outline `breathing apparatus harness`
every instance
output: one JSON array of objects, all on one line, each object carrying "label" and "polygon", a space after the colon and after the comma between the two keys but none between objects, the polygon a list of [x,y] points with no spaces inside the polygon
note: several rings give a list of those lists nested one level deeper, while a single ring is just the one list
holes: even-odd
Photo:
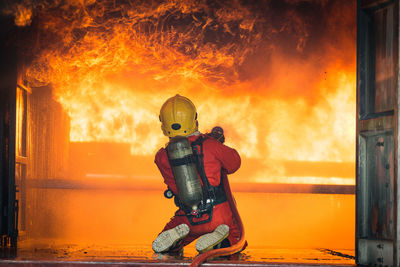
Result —
[{"label": "breathing apparatus harness", "polygon": [[[203,185],[202,188],[202,199],[199,204],[197,210],[193,210],[185,205],[183,205],[179,199],[179,197],[173,194],[171,190],[167,189],[164,193],[165,198],[171,198],[175,196],[174,201],[176,206],[183,210],[185,214],[175,216],[186,216],[191,224],[192,225],[197,225],[206,223],[212,220],[214,206],[227,201],[227,199],[222,180],[222,169],[220,183],[217,187],[210,184],[205,172],[204,163],[203,142],[208,138],[201,136],[191,143],[193,154],[179,159],[169,160],[171,167],[194,163]],[[205,220],[196,220],[202,218],[203,215],[209,215]],[[199,150],[197,146],[201,147]]]}]

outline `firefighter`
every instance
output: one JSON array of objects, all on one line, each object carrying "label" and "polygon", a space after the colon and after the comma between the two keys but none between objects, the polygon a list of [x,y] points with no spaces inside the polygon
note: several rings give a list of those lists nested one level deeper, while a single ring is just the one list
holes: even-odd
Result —
[{"label": "firefighter", "polygon": [[[200,254],[216,248],[232,247],[236,244],[243,248],[243,226],[234,204],[226,175],[235,172],[240,167],[241,161],[238,151],[223,144],[224,138],[222,128],[218,127],[210,134],[206,135],[199,132],[196,109],[193,103],[187,98],[179,95],[175,95],[167,100],[161,108],[159,117],[163,133],[171,139],[165,148],[160,148],[155,157],[155,162],[161,173],[168,188],[165,194],[166,198],[173,196],[178,209],[175,214],[153,242],[152,247],[156,253],[165,253],[182,252],[184,246],[197,239],[195,247]],[[182,154],[179,149],[186,152]]]}]

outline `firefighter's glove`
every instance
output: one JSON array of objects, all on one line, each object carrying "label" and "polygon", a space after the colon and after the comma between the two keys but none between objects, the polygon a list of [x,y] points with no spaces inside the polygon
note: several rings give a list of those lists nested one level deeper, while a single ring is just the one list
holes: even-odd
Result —
[{"label": "firefighter's glove", "polygon": [[225,141],[224,132],[223,134],[223,129],[221,127],[217,126],[212,129],[211,133],[210,133],[207,135],[213,138],[222,143],[226,142]]}]

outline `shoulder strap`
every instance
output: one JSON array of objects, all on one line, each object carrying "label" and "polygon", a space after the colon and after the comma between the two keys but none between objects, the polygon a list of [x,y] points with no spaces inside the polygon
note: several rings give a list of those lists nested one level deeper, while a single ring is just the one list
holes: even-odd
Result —
[{"label": "shoulder strap", "polygon": [[[206,175],[204,167],[204,162],[203,143],[207,138],[201,135],[201,136],[191,143],[192,149],[195,156],[197,156],[197,162],[196,166],[201,179],[203,183],[203,196],[204,200],[211,197],[210,194],[210,190],[212,190],[212,188]],[[197,146],[200,146],[200,152],[197,148]]]},{"label": "shoulder strap", "polygon": [[191,143],[192,148],[198,145],[200,145],[202,148],[203,142],[208,138],[204,137],[206,136],[200,135],[196,140]]}]

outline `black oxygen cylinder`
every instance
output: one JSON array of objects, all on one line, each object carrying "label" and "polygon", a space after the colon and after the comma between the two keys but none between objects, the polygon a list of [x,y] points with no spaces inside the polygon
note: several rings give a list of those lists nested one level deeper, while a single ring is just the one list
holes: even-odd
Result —
[{"label": "black oxygen cylinder", "polygon": [[174,162],[179,162],[180,158],[182,161],[184,158],[189,159],[193,154],[192,148],[187,137],[177,136],[172,138],[167,146],[167,150],[169,159],[172,164],[171,165],[172,171],[174,176],[178,191],[178,196],[182,204],[188,207],[192,208],[193,211],[196,211],[199,203],[202,199],[202,188],[200,182],[199,175],[197,171],[195,163],[191,162],[182,163],[174,164]]}]

